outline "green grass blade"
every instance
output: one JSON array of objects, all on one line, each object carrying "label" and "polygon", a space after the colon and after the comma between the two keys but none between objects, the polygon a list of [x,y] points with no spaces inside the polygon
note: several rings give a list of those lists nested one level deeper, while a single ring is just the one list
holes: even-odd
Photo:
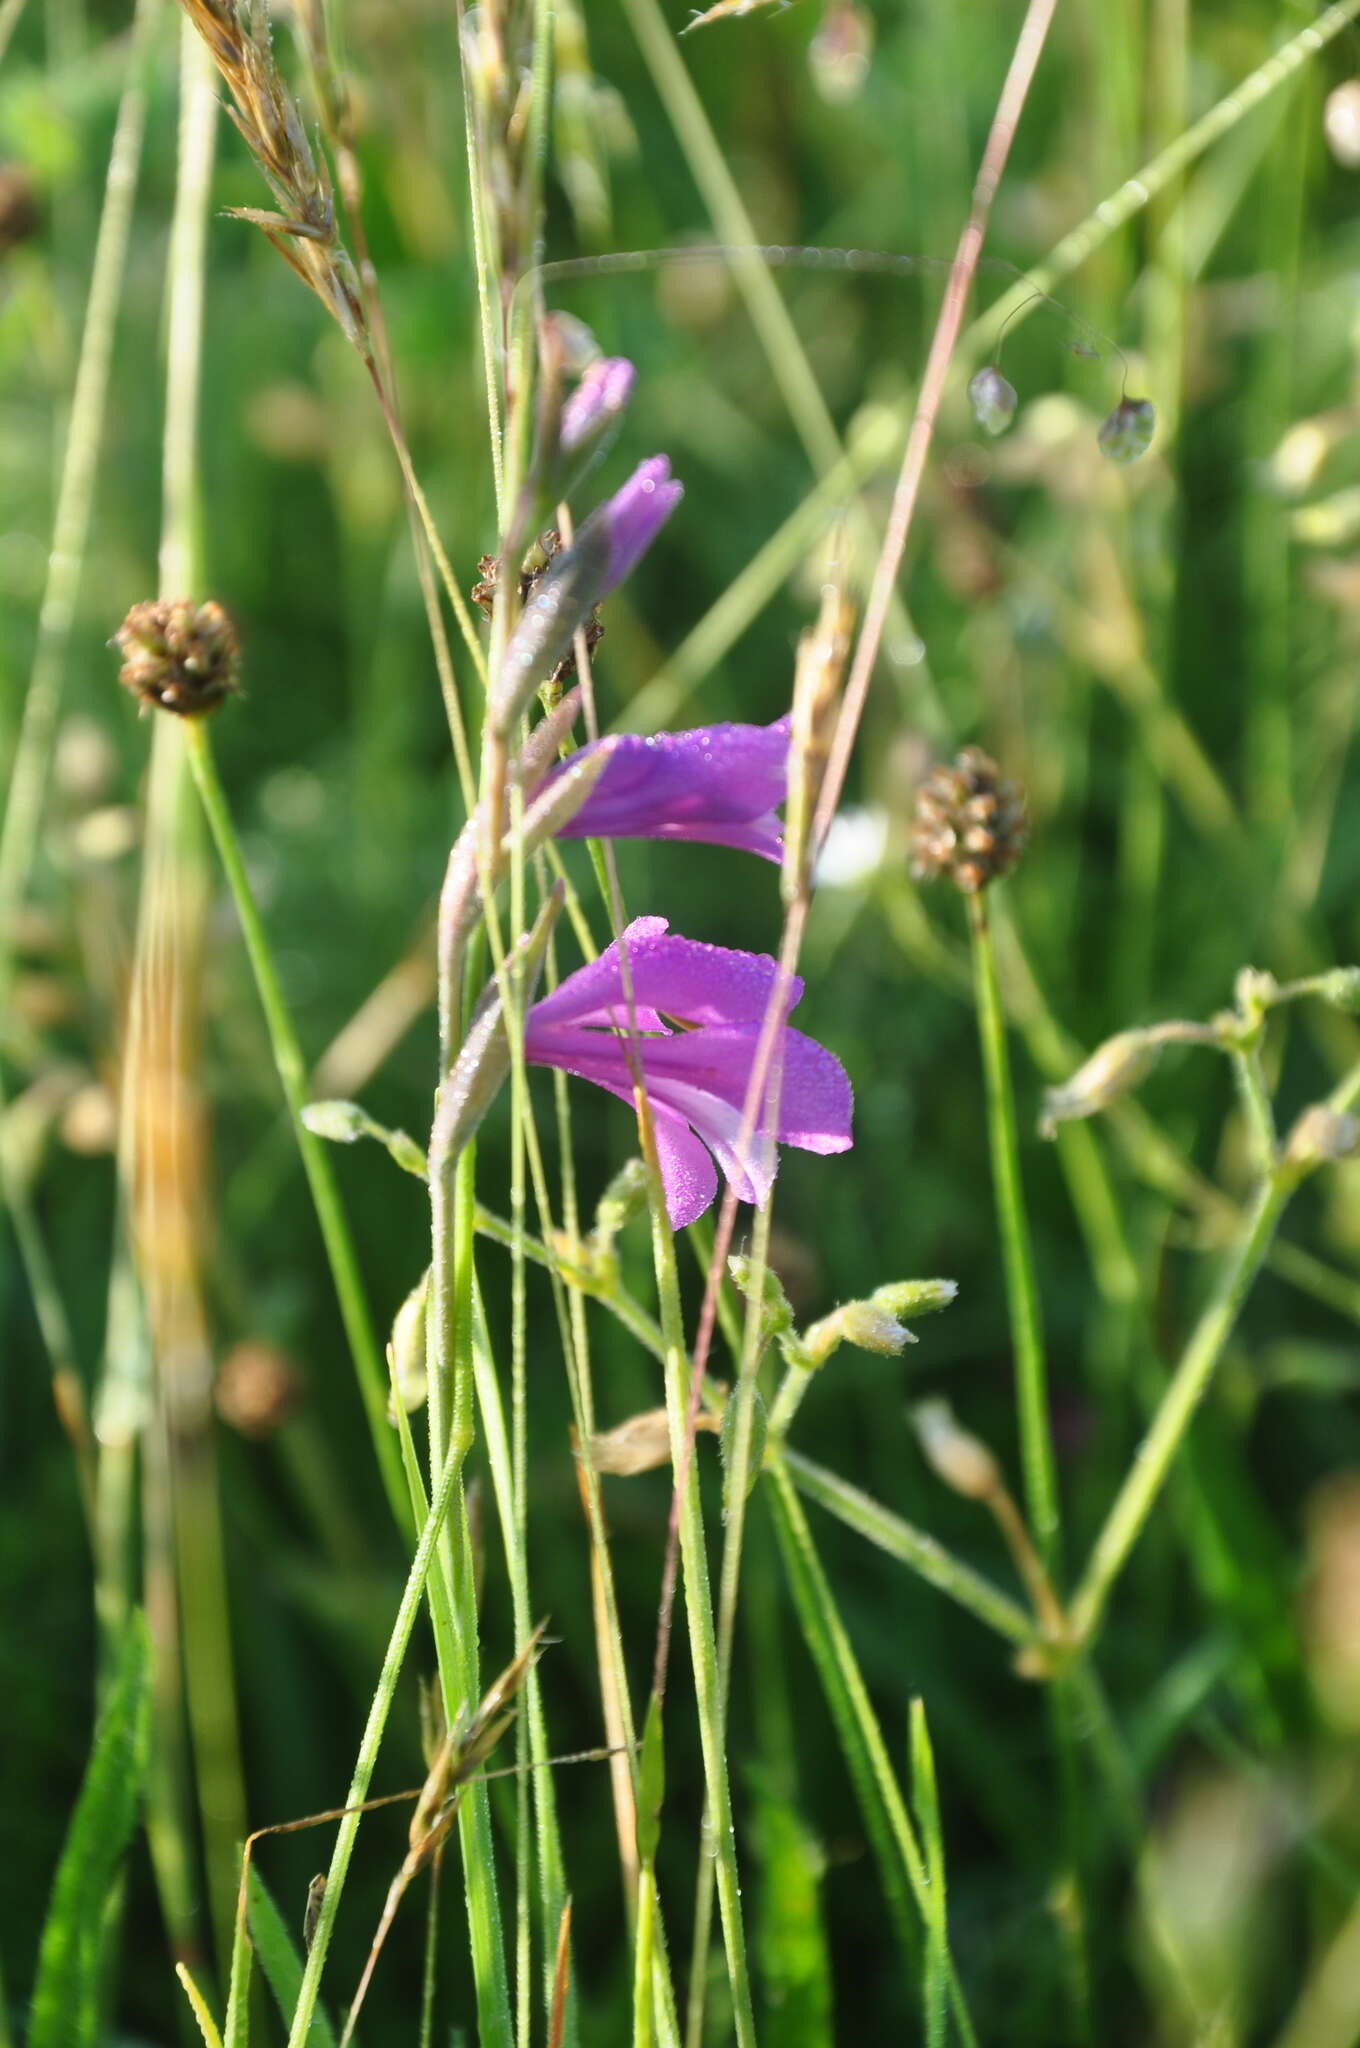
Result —
[{"label": "green grass blade", "polygon": [[124,1637],[116,1673],[97,1725],[90,1758],[54,1880],[50,1906],[41,1939],[29,2029],[30,2048],[80,2048],[97,2040],[106,1912],[136,1820],[149,1749],[148,1643],[141,1613],[134,1615]]},{"label": "green grass blade", "polygon": [[[301,1956],[278,1906],[252,1863],[248,1879],[247,1908],[250,1936],[264,1973],[285,2022],[290,2018],[298,2002],[304,1968]],[[319,2003],[312,2012],[306,2037],[308,2048],[335,2048],[335,2033]]]}]

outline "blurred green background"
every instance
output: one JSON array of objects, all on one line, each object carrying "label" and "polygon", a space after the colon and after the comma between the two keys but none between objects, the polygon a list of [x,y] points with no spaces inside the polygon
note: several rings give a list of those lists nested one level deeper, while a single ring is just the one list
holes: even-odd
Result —
[{"label": "blurred green background", "polygon": [[[1360,775],[1350,753],[1360,690],[1360,225],[1355,170],[1323,130],[1328,96],[1360,72],[1360,34],[1347,32],[1032,310],[1004,346],[1021,400],[1011,434],[996,443],[975,428],[957,374],[848,797],[883,856],[824,889],[805,951],[800,1024],[840,1054],[856,1086],[856,1149],[784,1160],[778,1191],[778,1260],[802,1314],[907,1275],[947,1274],[961,1287],[903,1362],[843,1351],[811,1392],[794,1438],[1000,1579],[1008,1567],[991,1525],[924,1467],[907,1397],[935,1392],[1016,1471],[1006,1325],[960,904],[907,878],[905,826],[932,754],[978,739],[1030,790],[1032,850],[1006,892],[1003,964],[1019,1024],[1014,1050],[1071,1554],[1095,1529],[1205,1287],[1222,1233],[1204,1182],[1238,1202],[1248,1186],[1243,1133],[1224,1063],[1186,1050],[1169,1055],[1139,1098],[1199,1181],[1166,1186],[1135,1127],[1060,1154],[1032,1135],[1043,1082],[1126,1025],[1207,1016],[1247,962],[1285,976],[1360,957]],[[244,688],[213,736],[307,1057],[319,1061],[385,977],[403,1023],[368,1039],[353,1087],[382,1121],[424,1135],[435,1060],[429,918],[459,808],[397,480],[365,383],[342,339],[259,237],[216,211],[211,225],[202,448],[205,587],[239,622]],[[1222,2041],[1271,2041],[1355,1896],[1360,1830],[1360,1384],[1356,1323],[1342,1312],[1360,1257],[1360,1167],[1315,1182],[1286,1232],[1341,1277],[1340,1304],[1269,1273],[1116,1602],[1099,1660]],[[210,1198],[198,1218],[215,1353],[240,1383],[254,1345],[295,1382],[285,1417],[216,1430],[251,1824],[333,1803],[343,1791],[405,1563],[374,1470],[304,1183],[235,924],[214,874],[201,1078],[211,1119]],[[155,590],[161,424],[163,271],[174,181],[177,11],[163,8],[153,54],[143,174],[41,860],[19,929],[10,1010],[0,1026],[15,1167],[42,1220],[82,1364],[98,1384],[115,1227],[115,1084],[149,731],[117,684],[107,641],[130,604]],[[666,664],[798,507],[817,473],[730,273],[716,260],[552,281],[546,294],[639,368],[624,435],[590,494],[664,448],[688,494],[647,563],[609,605],[596,668],[602,716],[626,718],[659,670],[670,724],[777,716],[831,543],[863,577],[860,542],[828,514],[786,554],[716,656]],[[713,24],[680,45],[758,239],[947,260],[1003,73],[1017,10],[918,0],[856,14],[813,2]],[[1052,1899],[1055,1794],[1040,1691],[1009,1670],[1004,1648],[885,1558],[814,1510],[842,1612],[904,1771],[907,1704],[925,1699],[941,1774],[955,1946],[984,2041],[1064,2038]],[[0,254],[0,756],[13,744],[32,652],[52,504],[126,35],[126,9],[32,0],[0,69],[0,157],[30,181],[33,231]],[[859,1813],[785,1593],[759,1494],[728,1747],[747,1867],[766,2039],[819,2038],[790,2028],[799,1995],[815,2022],[829,1972],[838,2040],[915,2038],[916,1994],[892,1941]],[[409,435],[445,544],[469,584],[494,540],[452,10],[434,0],[357,0],[344,10],[370,222]],[[0,1960],[21,2011],[52,1870],[88,1746],[94,1668],[90,1575],[69,1451],[12,1240],[0,1240]],[[987,246],[1023,268],[1309,20],[1266,0],[1068,0],[1026,110]],[[674,251],[716,235],[625,14],[589,9],[583,131],[558,130],[546,249]],[[838,430],[849,441],[878,434],[863,496],[878,530],[941,289],[936,262],[906,274],[789,262],[777,283]],[[543,1666],[553,1744],[568,1750],[601,1739],[585,1546],[547,1287],[531,1274],[530,1561],[557,1646]],[[1089,1802],[1090,1931],[1099,2040],[1188,2040],[1143,1930],[1116,1819]],[[588,2040],[625,2039],[629,1974],[605,1771],[559,1774]],[[772,949],[779,927],[777,878],[712,848],[626,846],[621,871],[630,911],[662,913],[688,935]],[[375,1314],[384,1328],[428,1256],[421,1190],[373,1150],[337,1156]],[[669,1489],[662,1475],[607,1482],[636,1692],[648,1675]],[[121,2004],[123,2039],[170,2041],[183,2023],[143,1850],[132,1863]],[[1270,1041],[1284,1122],[1356,1058],[1357,1032],[1332,1012],[1301,1011]],[[701,1786],[682,1657],[661,1881],[683,1952]],[[387,1815],[363,1835],[336,1954],[358,1967],[405,1832]],[[660,1397],[653,1364],[602,1313],[594,1320],[603,1423]],[[422,1913],[399,1923],[369,2038],[413,2039]],[[633,1144],[623,1107],[582,1101],[576,1127],[583,1199],[591,1204]],[[1094,433],[1126,383],[1160,416],[1154,450],[1135,468],[1104,461]],[[292,1838],[265,1851],[269,1881],[295,1919],[324,1838]],[[214,206],[258,205],[259,185],[223,123]],[[470,2013],[456,1884],[446,1885],[447,2016]],[[775,1876],[806,1879],[802,1992],[783,1990],[789,1903]],[[491,1666],[510,1650],[508,1600],[492,1535],[483,1617]],[[382,1790],[420,1777],[413,1687],[384,1762]],[[486,1141],[484,1198],[504,1208],[503,1121]],[[649,1298],[645,1232],[626,1240],[632,1283]],[[482,1268],[494,1315],[509,1267],[488,1247]]]}]

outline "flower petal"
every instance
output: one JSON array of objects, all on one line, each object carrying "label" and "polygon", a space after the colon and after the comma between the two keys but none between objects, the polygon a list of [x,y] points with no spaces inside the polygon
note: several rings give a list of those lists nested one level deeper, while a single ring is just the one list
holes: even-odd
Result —
[{"label": "flower petal", "polygon": [[683,1118],[653,1102],[652,1117],[668,1219],[675,1230],[693,1222],[709,1208],[717,1194],[717,1173],[705,1144],[693,1134]]},{"label": "flower petal", "polygon": [[725,724],[654,736],[615,734],[580,750],[575,760],[601,750],[608,760],[586,804],[561,837],[663,837],[735,845],[777,860],[782,846],[779,824],[773,813],[785,796],[789,722],[787,716],[767,727]]},{"label": "flower petal", "polygon": [[[554,993],[535,1006],[527,1021],[528,1034],[544,1024],[592,1024],[626,1028],[628,1015],[619,946],[625,946],[639,1026],[644,1031],[663,1029],[661,1014],[695,1026],[724,1026],[761,1021],[777,974],[776,962],[768,956],[714,946],[669,934],[665,919],[645,918],[636,920],[597,960],[568,977]],[[802,997],[803,981],[793,976],[784,1008],[786,1016]]]}]

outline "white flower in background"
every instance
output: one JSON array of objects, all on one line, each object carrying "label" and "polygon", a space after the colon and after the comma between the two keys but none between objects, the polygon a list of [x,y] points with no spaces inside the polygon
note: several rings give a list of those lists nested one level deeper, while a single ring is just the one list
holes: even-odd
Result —
[{"label": "white flower in background", "polygon": [[882,864],[887,844],[888,824],[887,813],[878,808],[850,807],[838,812],[831,822],[817,860],[814,879],[817,887],[844,888],[867,882]]}]

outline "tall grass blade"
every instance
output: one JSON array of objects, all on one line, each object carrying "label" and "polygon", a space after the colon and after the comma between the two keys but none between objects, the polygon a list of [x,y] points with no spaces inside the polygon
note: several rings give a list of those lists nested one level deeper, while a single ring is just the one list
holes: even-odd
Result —
[{"label": "tall grass blade", "polygon": [[136,1821],[149,1750],[149,1653],[144,1619],[136,1612],[127,1627],[117,1668],[96,1731],[89,1761],[57,1869],[39,1950],[28,2037],[30,2048],[91,2048],[100,2037],[100,1994],[104,1968],[107,1913]]}]

